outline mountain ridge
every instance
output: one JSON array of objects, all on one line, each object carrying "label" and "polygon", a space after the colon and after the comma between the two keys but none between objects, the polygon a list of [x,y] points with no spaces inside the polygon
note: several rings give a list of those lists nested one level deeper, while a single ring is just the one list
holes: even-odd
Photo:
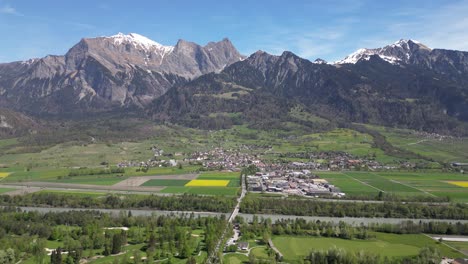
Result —
[{"label": "mountain ridge", "polygon": [[[310,61],[286,50],[280,55],[272,55],[260,50],[247,57],[240,54],[229,39],[208,43],[204,46],[180,39],[174,46],[165,46],[132,32],[131,35],[118,34],[110,37],[83,39],[62,56],[52,56],[20,62],[0,64],[0,106],[35,114],[52,114],[79,113],[86,114],[117,110],[124,111],[142,110],[155,120],[175,122],[207,128],[220,128],[244,121],[252,125],[271,127],[292,118],[288,113],[295,107],[299,107],[307,113],[325,118],[330,122],[354,122],[407,127],[416,129],[448,133],[452,131],[463,132],[468,121],[468,52],[428,48],[424,44],[411,40],[401,40],[381,48],[362,50],[347,58],[351,63],[327,63],[323,60]],[[236,115],[234,119],[217,113],[230,113]]]},{"label": "mountain ridge", "polygon": [[[4,96],[11,103],[4,105],[20,110],[33,112],[59,113],[65,111],[78,111],[85,112],[91,109],[95,111],[107,110],[117,107],[143,107],[175,85],[188,81],[203,74],[220,70],[226,66],[243,58],[228,39],[217,42],[211,42],[204,46],[181,40],[173,47],[161,45],[135,33],[129,35],[119,34],[109,37],[83,38],[65,54],[61,56],[47,56],[43,58],[11,63],[0,64],[0,95]],[[17,101],[27,101],[32,103],[23,105]]]}]

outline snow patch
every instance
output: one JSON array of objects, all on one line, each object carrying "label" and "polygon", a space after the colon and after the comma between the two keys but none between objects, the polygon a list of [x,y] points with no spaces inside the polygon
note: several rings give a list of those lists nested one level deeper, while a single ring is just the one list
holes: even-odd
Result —
[{"label": "snow patch", "polygon": [[[408,61],[412,54],[412,47],[408,44],[411,42],[418,45],[420,48],[429,50],[431,49],[417,41],[413,40],[408,40],[400,39],[400,40],[390,45],[388,45],[382,48],[370,49],[360,49],[349,55],[342,60],[335,62],[335,64],[354,64],[361,60],[369,60],[371,55],[377,55],[384,60],[390,63],[394,64],[398,64],[404,61],[404,60]],[[395,56],[391,56],[387,54],[395,54],[394,49],[398,49],[399,57]]]},{"label": "snow patch", "polygon": [[21,64],[26,65],[30,65],[34,63],[40,59],[34,58],[33,59],[29,59],[25,61],[21,61]]},{"label": "snow patch", "polygon": [[136,48],[142,48],[146,51],[159,51],[164,55],[169,53],[173,51],[174,46],[165,46],[137,33],[131,33],[127,35],[122,33],[118,33],[118,34],[105,38],[109,38],[113,39],[114,43],[118,45],[125,44],[132,44]]}]

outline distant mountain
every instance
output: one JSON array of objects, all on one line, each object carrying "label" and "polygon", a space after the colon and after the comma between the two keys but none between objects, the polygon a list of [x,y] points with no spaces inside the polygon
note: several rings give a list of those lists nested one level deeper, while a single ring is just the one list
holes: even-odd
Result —
[{"label": "distant mountain", "polygon": [[381,48],[371,49],[360,49],[334,64],[355,64],[360,61],[368,60],[373,56],[377,56],[386,61],[392,64],[397,64],[403,67],[405,64],[416,65],[427,70],[446,75],[451,75],[450,79],[462,80],[466,76],[458,76],[468,74],[468,52],[439,49],[432,49],[417,41],[413,40],[403,40],[403,39]]},{"label": "distant mountain", "polygon": [[98,112],[110,111],[144,113],[156,120],[180,123],[188,126],[212,129],[229,127],[234,124],[247,123],[252,126],[271,128],[285,127],[292,130],[297,125],[318,129],[335,124],[347,125],[354,122],[403,127],[445,133],[468,134],[468,52],[430,48],[414,40],[401,40],[381,48],[359,50],[340,61],[331,64],[319,58],[312,62],[287,51],[278,57],[259,50],[246,58],[239,53],[228,39],[217,42],[211,42],[204,46],[181,40],[174,46],[165,46],[134,33],[128,35],[120,34],[109,37],[83,39],[63,56],[52,56],[20,62],[0,64],[0,106],[35,115],[53,115],[61,117],[76,114],[86,117]]},{"label": "distant mountain", "polygon": [[182,84],[203,74],[220,71],[225,67],[244,58],[227,38],[219,42],[211,42],[204,46],[181,40],[174,46],[164,46],[145,37],[134,33],[127,35],[120,33],[110,37],[84,38],[63,56],[49,56],[39,59],[33,59],[26,61],[0,64],[0,105],[33,113],[45,113],[84,112],[103,111],[115,108],[143,107],[147,105],[154,99],[162,95],[173,86]]},{"label": "distant mountain", "polygon": [[398,41],[393,44],[380,48],[370,49],[362,48],[349,55],[342,60],[335,63],[339,64],[343,64],[350,63],[354,64],[361,60],[369,60],[371,56],[376,55],[382,59],[390,63],[395,64],[403,64],[412,62],[415,58],[415,57],[428,55],[432,50],[423,44],[417,41],[413,40],[402,40],[404,39]]},{"label": "distant mountain", "polygon": [[[298,108],[307,116],[313,115],[334,122],[348,123],[352,122],[369,123],[390,126],[399,126],[438,132],[467,134],[468,108],[468,76],[463,74],[466,64],[462,62],[468,53],[457,51],[431,50],[422,44],[411,41],[401,41],[387,47],[361,53],[362,57],[353,61],[348,56],[349,63],[330,64],[313,62],[301,58],[290,52],[285,52],[280,56],[274,56],[260,50],[244,60],[231,65],[218,74],[208,74],[182,86],[174,88],[154,102],[151,111],[155,119],[167,119],[189,125],[199,126],[210,124],[223,127],[236,122],[239,117],[253,125],[262,125],[273,128],[279,124],[293,121],[308,125],[313,118],[301,118],[291,112]],[[460,70],[457,74],[454,69]]]}]

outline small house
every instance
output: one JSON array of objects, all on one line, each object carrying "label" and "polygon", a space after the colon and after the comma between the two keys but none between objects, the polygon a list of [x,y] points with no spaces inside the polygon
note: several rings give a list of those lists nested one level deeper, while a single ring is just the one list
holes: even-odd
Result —
[{"label": "small house", "polygon": [[238,245],[238,249],[241,250],[245,251],[248,250],[249,245],[248,242],[239,242]]}]

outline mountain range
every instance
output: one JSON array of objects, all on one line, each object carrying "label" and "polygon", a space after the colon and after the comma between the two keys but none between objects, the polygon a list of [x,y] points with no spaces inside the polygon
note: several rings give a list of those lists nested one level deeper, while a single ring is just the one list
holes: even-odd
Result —
[{"label": "mountain range", "polygon": [[120,33],[114,36],[83,39],[62,56],[52,56],[24,61],[0,64],[0,107],[36,116],[62,116],[67,113],[85,116],[108,111],[141,112],[155,120],[179,123],[189,126],[205,128],[222,128],[241,123],[268,128],[294,123],[310,127],[317,127],[331,122],[340,123],[365,123],[403,127],[445,133],[468,134],[468,52],[430,48],[414,40],[401,40],[381,48],[369,49],[360,49],[339,61],[332,63],[319,59],[312,62],[287,51],[278,57],[259,50],[248,57],[241,55],[227,38],[217,42],[211,42],[204,46],[181,40],[174,46],[165,46],[134,33],[127,35]]}]

